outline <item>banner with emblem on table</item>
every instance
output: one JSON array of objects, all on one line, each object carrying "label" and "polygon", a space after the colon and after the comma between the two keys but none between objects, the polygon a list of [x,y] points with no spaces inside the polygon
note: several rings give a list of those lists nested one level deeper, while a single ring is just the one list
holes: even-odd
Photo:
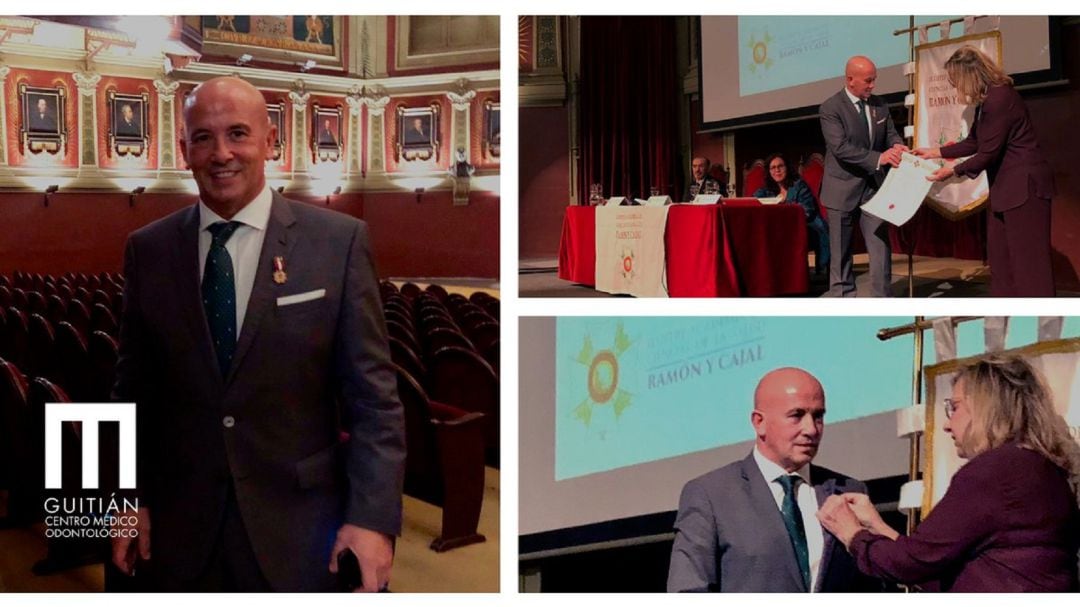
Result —
[{"label": "banner with emblem on table", "polygon": [[597,290],[617,294],[628,294],[641,297],[667,297],[665,274],[665,232],[669,207],[619,206],[606,206],[596,208],[596,255],[595,278]]},{"label": "banner with emblem on table", "polygon": [[[981,34],[969,35],[916,46],[915,99],[915,147],[939,147],[961,141],[969,135],[975,115],[975,106],[967,105],[958,96],[957,90],[949,81],[945,63],[954,52],[965,45],[974,46],[1001,64],[1003,58],[1001,32],[995,31]],[[989,186],[985,171],[975,179],[953,178],[933,184],[925,201],[946,218],[957,220],[979,210],[988,198]],[[930,161],[940,166],[961,162],[962,158],[954,160],[938,160]]]}]

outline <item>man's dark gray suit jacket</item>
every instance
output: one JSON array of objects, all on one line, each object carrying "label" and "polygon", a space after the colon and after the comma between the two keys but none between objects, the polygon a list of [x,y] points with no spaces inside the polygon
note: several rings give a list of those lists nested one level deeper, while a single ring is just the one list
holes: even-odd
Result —
[{"label": "man's dark gray suit jacket", "polygon": [[904,144],[903,140],[897,132],[886,104],[880,97],[872,96],[867,100],[867,110],[873,127],[871,131],[843,89],[820,105],[820,123],[827,150],[820,198],[823,205],[830,210],[851,211],[864,202],[879,188],[884,178],[884,173],[877,168],[880,154],[896,144]]},{"label": "man's dark gray suit jacket", "polygon": [[[262,573],[275,591],[332,590],[334,582],[327,569],[335,534],[342,521],[395,536],[400,532],[405,448],[402,408],[397,396],[366,225],[353,217],[287,200],[275,193],[251,296],[229,373],[223,379],[217,365],[200,296],[198,241],[199,205],[175,213],[130,234],[125,254],[125,287],[115,399],[137,403],[139,504],[150,507],[152,564],[177,579],[195,578],[207,560],[219,529],[230,481],[235,485],[236,501]],[[325,289],[324,297],[290,305],[279,305],[278,298]],[[279,285],[273,279],[274,257],[284,258],[287,281]],[[341,429],[349,432],[349,441],[341,442]]]},{"label": "man's dark gray suit jacket", "polygon": [[[689,481],[681,494],[667,584],[668,592],[807,592],[783,517],[752,455]],[[816,592],[871,591],[879,587],[860,575],[842,543],[826,531],[818,576],[814,583]],[[866,493],[863,483],[820,467],[811,466],[810,475],[820,506],[829,495],[850,492]]]}]

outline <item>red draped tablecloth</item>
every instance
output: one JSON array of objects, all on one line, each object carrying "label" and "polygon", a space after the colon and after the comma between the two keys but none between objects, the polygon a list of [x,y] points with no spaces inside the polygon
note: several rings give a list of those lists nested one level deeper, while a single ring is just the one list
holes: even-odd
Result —
[{"label": "red draped tablecloth", "polygon": [[[675,205],[669,211],[665,240],[668,292],[671,297],[692,297],[769,296],[805,293],[808,289],[807,236],[802,208],[796,205],[761,205],[755,200],[730,199],[722,205]],[[591,286],[595,285],[595,207],[572,206],[567,208],[561,237],[558,276],[565,280]]]},{"label": "red draped tablecloth", "polygon": [[595,207],[579,206],[570,206],[566,209],[560,242],[558,272],[558,277],[564,280],[590,286],[595,286]]}]

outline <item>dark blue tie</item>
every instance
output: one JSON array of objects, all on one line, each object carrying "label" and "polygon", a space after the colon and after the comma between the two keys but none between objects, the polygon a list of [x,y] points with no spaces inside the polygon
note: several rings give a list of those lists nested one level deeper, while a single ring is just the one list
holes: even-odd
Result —
[{"label": "dark blue tie", "polygon": [[796,494],[797,483],[802,480],[799,476],[783,475],[776,479],[784,489],[784,497],[781,510],[784,522],[792,542],[798,564],[806,589],[810,591],[810,572],[808,546],[805,529],[800,508],[797,503]]},{"label": "dark blue tie", "polygon": [[236,345],[237,336],[235,283],[233,266],[231,257],[224,245],[242,223],[238,222],[217,222],[207,227],[212,236],[212,242],[206,259],[202,284],[202,292],[204,308],[219,367],[223,378],[227,376]]}]

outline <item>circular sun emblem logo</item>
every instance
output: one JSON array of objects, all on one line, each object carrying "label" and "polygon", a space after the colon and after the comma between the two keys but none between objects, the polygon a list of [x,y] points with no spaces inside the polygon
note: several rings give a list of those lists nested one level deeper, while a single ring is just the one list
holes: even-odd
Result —
[{"label": "circular sun emblem logo", "polygon": [[585,375],[588,397],[572,410],[572,416],[588,427],[593,419],[594,409],[602,406],[604,411],[613,414],[616,421],[631,406],[633,394],[620,387],[620,357],[632,346],[633,342],[620,321],[616,326],[613,342],[609,348],[594,349],[592,338],[586,334],[581,350],[573,360],[588,370]]},{"label": "circular sun emblem logo", "polygon": [[622,262],[623,266],[623,270],[628,273],[633,271],[633,257],[629,256],[624,256]]},{"label": "circular sun emblem logo", "polygon": [[618,359],[610,350],[604,350],[596,354],[590,366],[588,374],[588,388],[591,399],[598,404],[603,404],[609,401],[615,393],[618,385],[619,368]]},{"label": "circular sun emblem logo", "polygon": [[755,63],[760,64],[765,63],[768,57],[766,42],[757,42],[753,47],[753,59]]}]

